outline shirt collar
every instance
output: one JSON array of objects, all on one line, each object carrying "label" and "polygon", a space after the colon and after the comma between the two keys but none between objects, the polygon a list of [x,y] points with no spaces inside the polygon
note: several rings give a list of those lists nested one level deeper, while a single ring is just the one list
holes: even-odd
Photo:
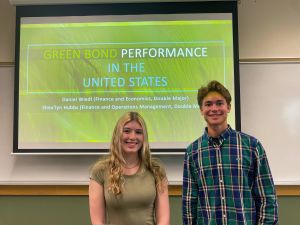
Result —
[{"label": "shirt collar", "polygon": [[208,134],[208,129],[206,126],[204,133],[204,135],[203,135],[205,139],[207,139],[210,143],[214,142],[212,141],[217,139],[219,143],[221,143],[226,139],[229,137],[233,130],[230,126],[229,124],[228,126],[220,136],[216,138],[210,137]]}]

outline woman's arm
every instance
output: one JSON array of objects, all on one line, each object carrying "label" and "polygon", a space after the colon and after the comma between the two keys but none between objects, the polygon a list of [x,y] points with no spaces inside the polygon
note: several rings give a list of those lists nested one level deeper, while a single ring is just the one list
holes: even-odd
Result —
[{"label": "woman's arm", "polygon": [[170,225],[170,213],[169,202],[168,189],[168,185],[167,180],[165,180],[163,186],[164,187],[163,190],[157,190],[157,196],[155,201],[156,217],[157,225]]},{"label": "woman's arm", "polygon": [[89,203],[90,215],[91,221],[93,225],[100,225],[105,224],[105,206],[104,193],[104,189],[102,185],[91,179],[89,183]]}]

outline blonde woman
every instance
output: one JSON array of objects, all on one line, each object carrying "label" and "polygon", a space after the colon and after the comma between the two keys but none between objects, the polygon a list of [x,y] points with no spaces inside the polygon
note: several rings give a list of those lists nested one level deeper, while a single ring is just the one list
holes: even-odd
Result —
[{"label": "blonde woman", "polygon": [[169,225],[170,221],[170,215],[167,180],[165,171],[160,162],[157,160],[152,159],[148,141],[148,136],[145,121],[137,112],[128,112],[119,119],[115,127],[112,137],[109,156],[104,159],[99,159],[94,165],[91,170],[89,189],[89,204],[91,221],[93,225],[102,225],[106,224],[123,225]]}]

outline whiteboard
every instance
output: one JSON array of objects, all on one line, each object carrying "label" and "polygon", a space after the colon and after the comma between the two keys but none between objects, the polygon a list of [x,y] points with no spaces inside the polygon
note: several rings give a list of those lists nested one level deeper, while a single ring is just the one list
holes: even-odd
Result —
[{"label": "whiteboard", "polygon": [[266,151],[269,162],[274,179],[275,184],[287,184],[300,185],[300,149],[299,145],[300,135],[299,131],[300,121],[300,63],[265,63],[243,64],[239,67],[241,75],[240,79],[241,105],[241,129],[245,132],[253,135],[261,141]]},{"label": "whiteboard", "polygon": [[[240,69],[241,115],[241,127],[243,131],[258,138],[262,143],[266,150],[274,180],[277,185],[300,185],[300,148],[297,142],[300,138],[300,133],[296,131],[300,123],[300,63],[286,63],[263,63],[241,64]],[[100,156],[86,155],[25,155],[21,156],[17,155],[11,155],[13,144],[13,118],[14,68],[12,67],[0,67],[0,180],[0,184],[39,184],[68,185],[87,184],[89,177],[88,171],[90,166]],[[170,156],[163,155],[158,156],[165,163],[170,184],[182,184],[183,155],[172,155]]]}]

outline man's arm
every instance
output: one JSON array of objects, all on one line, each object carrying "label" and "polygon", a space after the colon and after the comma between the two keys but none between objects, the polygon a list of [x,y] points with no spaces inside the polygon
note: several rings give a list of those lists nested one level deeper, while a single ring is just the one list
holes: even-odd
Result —
[{"label": "man's arm", "polygon": [[194,174],[193,162],[188,153],[190,149],[188,149],[185,155],[184,165],[183,176],[182,197],[182,209],[183,221],[183,225],[196,225],[197,223],[197,216],[198,186]]},{"label": "man's arm", "polygon": [[265,225],[278,224],[278,206],[274,183],[269,166],[265,151],[259,141],[256,148],[257,152],[257,158],[255,178],[254,183],[253,190],[252,190],[256,206],[257,216],[257,225]]}]

